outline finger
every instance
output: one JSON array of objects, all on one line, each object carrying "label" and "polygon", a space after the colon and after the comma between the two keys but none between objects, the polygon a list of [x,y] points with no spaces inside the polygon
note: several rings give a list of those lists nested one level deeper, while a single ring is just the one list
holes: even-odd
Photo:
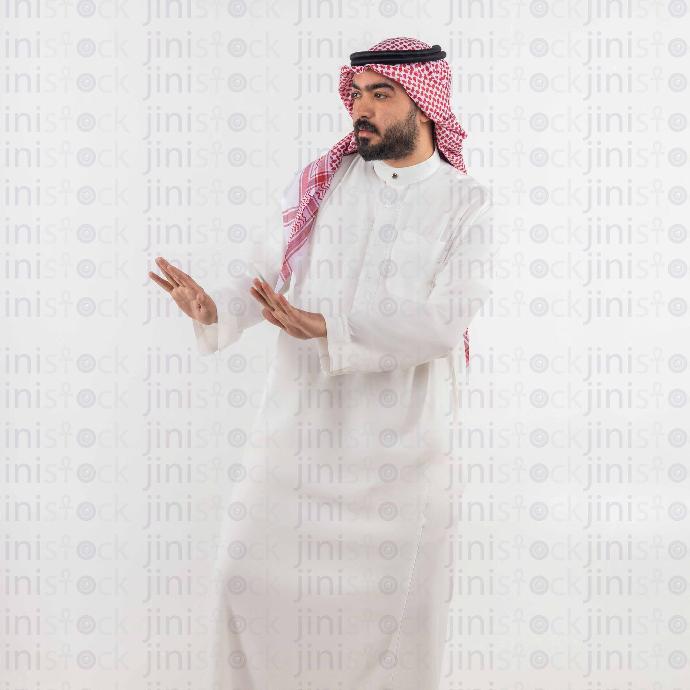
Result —
[{"label": "finger", "polygon": [[277,294],[277,301],[282,310],[296,321],[301,321],[302,317],[301,311],[289,303],[289,302],[283,295]]},{"label": "finger", "polygon": [[289,318],[282,311],[278,309],[274,309],[271,313],[275,318],[279,320],[281,324],[286,326],[289,325]]},{"label": "finger", "polygon": [[255,277],[252,281],[252,285],[253,289],[257,291],[257,292],[264,302],[269,308],[273,308],[273,306],[269,300],[265,291],[262,284],[261,280]]},{"label": "finger", "polygon": [[273,311],[273,315],[282,323],[285,331],[291,336],[304,339],[309,336],[300,326],[295,324],[289,315],[279,309]]},{"label": "finger", "polygon": [[192,288],[196,290],[204,290],[191,276],[172,264],[168,263],[166,265],[169,271],[172,271],[173,275],[180,285]]},{"label": "finger", "polygon": [[277,293],[271,288],[270,284],[264,281],[260,281],[263,291],[267,298],[270,303],[275,307],[279,306],[278,297]]},{"label": "finger", "polygon": [[282,328],[284,328],[283,324],[274,317],[269,307],[262,310],[262,313],[267,320],[271,323]]},{"label": "finger", "polygon": [[252,296],[264,306],[270,309],[273,307],[266,299],[262,293],[256,288],[252,287],[250,290]]},{"label": "finger", "polygon": [[308,336],[309,333],[304,314],[298,309],[289,303],[287,299],[282,295],[277,295],[280,307],[290,320],[290,322],[294,330],[298,331],[303,335]]},{"label": "finger", "polygon": [[195,289],[203,292],[203,288],[190,276],[186,273],[161,257],[157,257],[156,261],[161,269],[178,285]]},{"label": "finger", "polygon": [[269,285],[265,283],[262,285],[263,293],[272,309],[275,309],[279,307],[279,304],[272,290]]},{"label": "finger", "polygon": [[277,320],[283,330],[293,337],[301,337],[301,332],[293,328],[289,318],[286,314],[278,309],[277,309],[272,312],[273,319],[274,318]]},{"label": "finger", "polygon": [[171,265],[161,257],[156,257],[156,263],[160,269],[168,278],[174,287],[179,287],[179,282],[174,276],[171,270]]},{"label": "finger", "polygon": [[149,271],[148,276],[161,287],[169,293],[174,289],[173,285],[159,276],[153,272]]}]

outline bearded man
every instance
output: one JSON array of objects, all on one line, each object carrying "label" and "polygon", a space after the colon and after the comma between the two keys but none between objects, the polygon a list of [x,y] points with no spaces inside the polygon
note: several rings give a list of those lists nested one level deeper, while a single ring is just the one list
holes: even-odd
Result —
[{"label": "bearded man", "polygon": [[167,279],[149,274],[191,318],[200,353],[217,352],[236,342],[247,328],[266,319],[280,331],[262,402],[250,434],[255,441],[243,450],[243,470],[233,484],[217,561],[218,590],[214,658],[215,687],[227,690],[432,690],[439,686],[449,601],[443,578],[448,505],[444,495],[449,390],[447,372],[451,373],[453,421],[457,419],[459,397],[454,353],[462,342],[469,362],[468,325],[490,296],[493,227],[489,189],[466,172],[461,152],[464,133],[450,107],[451,71],[440,46],[401,36],[351,55],[350,65],[341,67],[339,93],[352,118],[353,131],[297,174],[283,194],[283,234],[272,239],[256,270],[225,284],[213,298],[188,275],[160,257],[156,261]]}]

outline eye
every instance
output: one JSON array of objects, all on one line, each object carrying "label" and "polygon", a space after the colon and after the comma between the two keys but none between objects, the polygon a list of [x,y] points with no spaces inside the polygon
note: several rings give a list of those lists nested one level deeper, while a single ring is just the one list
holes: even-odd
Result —
[{"label": "eye", "polygon": [[[381,92],[375,92],[375,96],[382,96],[384,100],[385,99],[389,97]],[[353,92],[352,91],[351,96],[353,99],[360,94],[358,93],[360,92]]]}]

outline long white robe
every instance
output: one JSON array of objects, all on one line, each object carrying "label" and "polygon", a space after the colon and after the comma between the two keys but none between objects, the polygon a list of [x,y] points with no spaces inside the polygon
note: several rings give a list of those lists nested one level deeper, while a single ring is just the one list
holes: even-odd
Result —
[{"label": "long white robe", "polygon": [[[448,537],[443,485],[444,443],[448,430],[449,371],[464,363],[463,332],[489,296],[494,252],[490,191],[474,178],[457,171],[435,153],[414,167],[394,168],[381,161],[365,162],[358,153],[345,158],[320,208],[304,259],[295,267],[286,296],[295,307],[325,314],[327,337],[301,341],[277,328],[277,352],[267,378],[267,391],[251,432],[267,442],[246,447],[243,457],[244,473],[235,483],[222,530],[217,570],[222,586],[217,604],[218,624],[215,633],[215,683],[224,690],[434,690],[438,687],[449,604],[444,580],[443,543]],[[237,341],[245,329],[263,320],[259,303],[250,294],[252,271],[214,293],[220,317],[216,325],[193,324],[200,353],[216,352]],[[260,268],[268,280],[276,283],[285,239],[277,237]],[[278,409],[265,400],[281,400]]]}]

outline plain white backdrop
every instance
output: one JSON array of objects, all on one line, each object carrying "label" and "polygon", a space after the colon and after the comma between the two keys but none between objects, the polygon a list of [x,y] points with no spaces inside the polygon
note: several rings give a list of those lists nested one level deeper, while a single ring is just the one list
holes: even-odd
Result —
[{"label": "plain white backdrop", "polygon": [[336,93],[340,66],[386,37],[410,36],[441,45],[453,70],[453,108],[468,136],[463,150],[468,172],[490,186],[504,221],[497,229],[502,247],[494,298],[469,328],[473,362],[462,396],[463,416],[449,443],[449,485],[465,488],[448,513],[457,533],[447,560],[451,612],[442,690],[690,689],[687,343],[688,228],[688,3],[412,2],[52,2],[2,3],[0,98],[3,264],[3,423],[1,616],[3,688],[206,688],[212,563],[223,510],[242,459],[278,331],[261,323],[220,354],[203,357],[196,350],[191,323],[146,275],[161,254],[210,290],[243,271],[254,244],[281,230],[279,197],[292,175],[348,133],[352,121]]}]

